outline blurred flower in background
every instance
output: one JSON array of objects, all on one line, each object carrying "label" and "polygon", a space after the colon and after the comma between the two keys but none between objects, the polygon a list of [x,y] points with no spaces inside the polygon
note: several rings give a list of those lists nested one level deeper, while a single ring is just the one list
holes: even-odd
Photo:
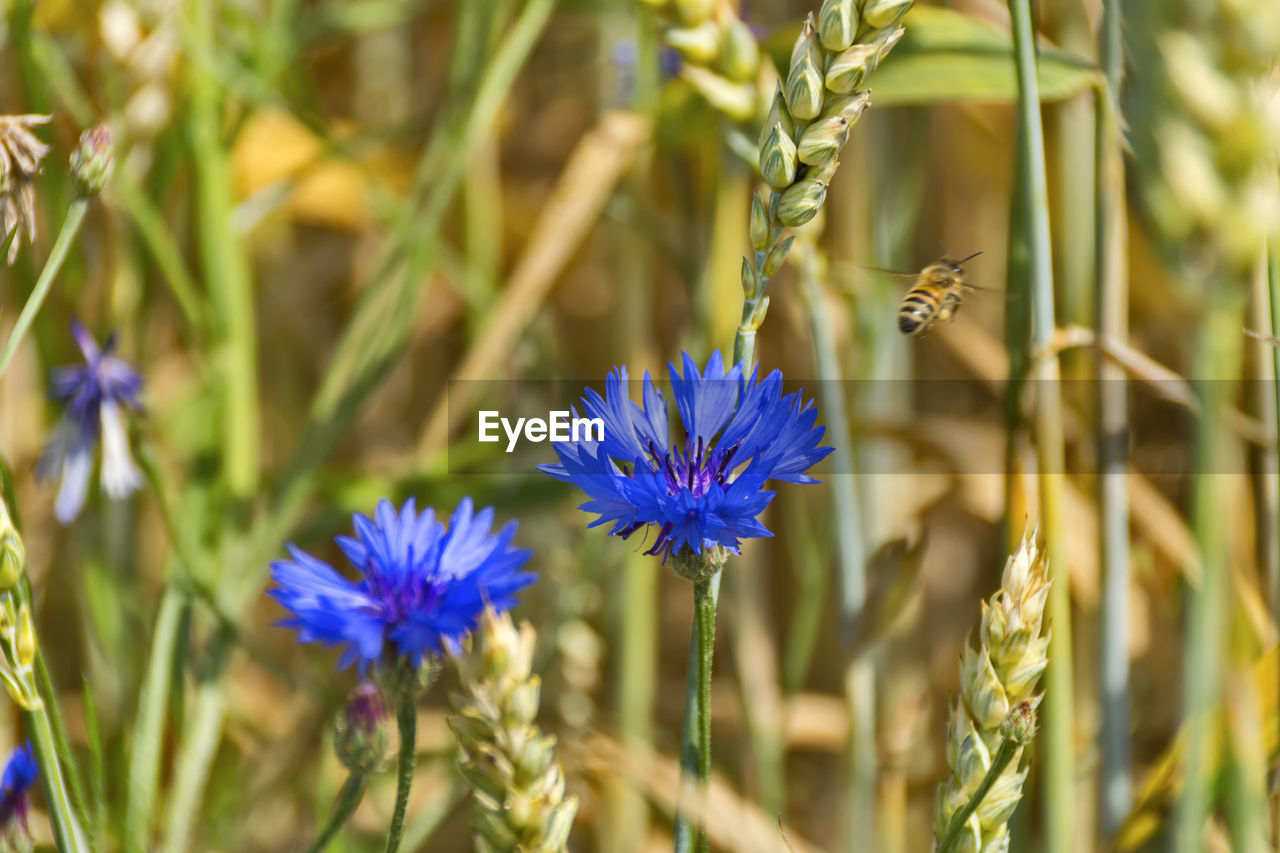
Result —
[{"label": "blurred flower in background", "polygon": [[759,383],[755,375],[744,385],[741,364],[726,370],[721,354],[715,351],[701,374],[692,359],[685,353],[683,378],[670,364],[672,391],[684,428],[683,440],[669,436],[666,402],[647,372],[643,384],[643,407],[628,399],[626,367],[617,368],[607,377],[605,398],[588,388],[582,401],[587,417],[603,421],[603,440],[556,443],[560,463],[540,466],[545,473],[583,489],[591,499],[580,507],[599,516],[590,526],[613,522],[610,535],[628,536],[653,524],[660,529],[648,553],[670,556],[686,548],[699,555],[704,547],[722,546],[736,553],[741,539],[773,535],[756,519],[776,494],[763,488],[769,479],[795,483],[817,482],[803,473],[832,450],[818,445],[826,428],[815,426],[817,412],[810,401],[803,401],[800,392],[782,396],[782,372],[775,370]]},{"label": "blurred flower in background", "polygon": [[34,177],[40,172],[40,163],[50,149],[31,132],[32,127],[50,122],[51,115],[28,114],[24,115],[0,116],[0,227],[4,228],[0,239],[6,238],[15,229],[19,229],[8,250],[7,263],[13,264],[24,239],[29,243],[33,241],[36,234]]},{"label": "blurred flower in background", "polygon": [[516,605],[515,592],[536,580],[534,574],[519,571],[532,552],[511,547],[517,524],[511,521],[496,535],[490,535],[495,511],[488,507],[475,514],[470,497],[461,502],[446,528],[430,508],[419,514],[411,497],[398,512],[388,500],[380,501],[372,519],[358,513],[352,517],[357,537],[337,536],[337,544],[362,577],[358,582],[349,581],[324,562],[288,544],[291,559],[272,563],[272,577],[277,586],[268,593],[294,614],[279,625],[298,629],[298,641],[346,646],[339,664],[343,668],[357,661],[362,672],[372,663],[390,662],[386,643],[391,642],[395,656],[407,659],[418,669],[426,656],[456,649],[458,641],[475,627],[486,606],[502,613]]},{"label": "blurred flower in background", "polygon": [[25,743],[11,752],[0,780],[0,842],[23,849],[20,842],[28,836],[27,823],[28,801],[27,792],[38,778],[38,768],[29,743]]},{"label": "blurred flower in background", "polygon": [[125,497],[140,487],[143,478],[131,454],[124,407],[141,410],[140,395],[143,379],[131,364],[113,355],[116,342],[113,334],[101,349],[90,333],[77,321],[72,322],[72,333],[85,359],[85,364],[54,369],[50,396],[66,402],[66,411],[45,450],[37,472],[43,478],[61,477],[55,509],[58,520],[65,525],[78,516],[85,502],[91,473],[94,448],[100,437],[102,445],[101,485],[108,496],[115,500]]}]

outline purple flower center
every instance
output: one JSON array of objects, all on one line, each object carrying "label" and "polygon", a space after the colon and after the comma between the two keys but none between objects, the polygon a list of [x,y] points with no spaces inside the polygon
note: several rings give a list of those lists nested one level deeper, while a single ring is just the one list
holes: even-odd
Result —
[{"label": "purple flower center", "polygon": [[366,564],[364,585],[366,590],[379,604],[379,619],[390,625],[403,625],[413,613],[429,612],[439,601],[443,593],[444,584],[436,584],[409,569],[414,565],[414,550],[410,547],[406,571],[394,573],[383,573],[373,558]]},{"label": "purple flower center", "polygon": [[727,474],[730,470],[730,463],[741,443],[736,443],[724,450],[705,448],[703,439],[699,438],[695,447],[690,440],[686,441],[683,454],[678,448],[660,456],[654,444],[650,441],[649,450],[654,473],[663,473],[665,477],[668,494],[674,496],[687,489],[694,498],[702,498],[714,483],[725,487]]}]

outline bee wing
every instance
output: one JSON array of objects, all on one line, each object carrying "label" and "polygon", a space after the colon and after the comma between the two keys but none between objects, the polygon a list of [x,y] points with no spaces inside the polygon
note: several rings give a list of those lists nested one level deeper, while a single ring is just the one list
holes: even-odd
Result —
[{"label": "bee wing", "polygon": [[990,288],[972,284],[966,282],[964,286],[965,290],[1000,296],[1006,301],[1013,301],[1021,298],[1022,294],[1011,292],[1007,290]]}]

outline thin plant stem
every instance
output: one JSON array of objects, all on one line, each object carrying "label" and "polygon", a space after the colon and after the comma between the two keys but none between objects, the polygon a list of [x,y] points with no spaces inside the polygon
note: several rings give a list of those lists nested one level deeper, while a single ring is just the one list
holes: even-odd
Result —
[{"label": "thin plant stem", "polygon": [[1006,738],[1001,743],[991,765],[978,788],[962,808],[953,815],[946,832],[937,848],[937,853],[947,853],[955,848],[960,839],[967,821],[982,803],[992,787],[1015,757],[1019,748],[1012,738]]},{"label": "thin plant stem", "polygon": [[[703,749],[701,724],[704,717],[709,731],[710,716],[708,683],[708,699],[705,706],[700,687],[702,642],[698,615],[700,607],[709,607],[712,614],[712,629],[714,633],[714,616],[723,570],[708,580],[702,589],[695,588],[695,619],[692,627],[686,684],[686,696],[683,714],[680,753],[681,774],[679,795],[674,823],[674,853],[692,853],[697,842],[697,835],[687,813],[687,802],[693,792],[694,780],[700,778]],[[708,762],[710,755],[709,747],[706,751]]]},{"label": "thin plant stem", "polygon": [[360,804],[365,790],[366,776],[362,774],[351,772],[339,792],[328,820],[315,841],[308,849],[308,853],[320,853],[325,850]]},{"label": "thin plant stem", "polygon": [[[1267,254],[1267,285],[1269,298],[1271,335],[1275,337],[1280,336],[1280,237],[1273,237],[1268,241]],[[1269,601],[1273,620],[1280,625],[1280,561],[1271,561],[1271,574],[1267,579]],[[1276,407],[1275,424],[1280,432],[1280,346],[1271,346],[1272,376],[1275,385],[1273,392],[1273,401]],[[1280,782],[1280,767],[1272,773],[1272,786]],[[1280,836],[1276,840],[1275,848],[1280,850]],[[1268,472],[1268,476],[1276,477],[1278,472]],[[1280,454],[1276,454],[1272,457],[1280,461]],[[1275,681],[1280,686],[1280,677]]]},{"label": "thin plant stem", "polygon": [[1204,850],[1204,829],[1215,790],[1217,729],[1214,707],[1222,695],[1223,669],[1229,611],[1230,521],[1225,512],[1231,501],[1231,471],[1234,439],[1226,418],[1234,403],[1235,383],[1230,380],[1240,373],[1244,337],[1240,334],[1245,288],[1240,281],[1222,280],[1224,276],[1205,273],[1208,308],[1195,353],[1195,371],[1201,409],[1196,442],[1196,475],[1193,481],[1192,514],[1193,531],[1203,571],[1199,589],[1187,588],[1182,704],[1187,734],[1183,771],[1184,786],[1176,808],[1173,848],[1181,853]]},{"label": "thin plant stem", "polygon": [[[49,717],[60,762],[65,767],[70,799],[79,822],[84,826],[90,823],[80,770],[72,751],[66,726],[57,695],[57,691],[42,650],[38,650],[35,663],[35,675],[37,686],[49,710]],[[20,598],[30,604],[32,598],[29,580],[25,579],[19,588]]]},{"label": "thin plant stem", "polygon": [[[848,426],[848,411],[840,362],[828,314],[823,308],[823,265],[814,246],[801,246],[800,273],[804,296],[808,306],[821,395],[836,472],[831,482],[835,505],[838,553],[841,582],[841,614],[856,615],[862,611],[866,596],[865,545],[861,504],[854,474],[856,462]],[[875,746],[874,663],[863,656],[850,663],[846,677],[850,716],[848,810],[851,827],[850,842],[853,849],[874,849],[876,751]],[[852,644],[853,619],[843,619],[842,640],[846,647]]]},{"label": "thin plant stem", "polygon": [[[217,749],[222,721],[225,714],[225,698],[214,674],[220,669],[220,661],[215,660],[208,667],[198,686],[194,711],[186,722],[180,747],[174,759],[174,781],[168,807],[162,849],[170,853],[180,853],[188,848],[203,799],[206,781]],[[228,650],[228,643],[215,642],[210,654],[225,655]],[[219,633],[229,633],[224,627]]]},{"label": "thin plant stem", "polygon": [[86,732],[90,754],[90,789],[93,799],[93,814],[87,823],[90,834],[94,837],[102,837],[108,825],[107,779],[105,753],[96,701],[87,678],[83,682],[83,701]]},{"label": "thin plant stem", "polygon": [[129,768],[122,848],[128,853],[140,853],[148,848],[165,730],[165,710],[173,675],[173,661],[183,620],[182,615],[188,604],[187,596],[171,583],[166,587],[156,619],[148,668],[141,690]]},{"label": "thin plant stem", "polygon": [[69,207],[58,235],[30,296],[24,306],[0,356],[0,377],[4,374],[14,355],[34,320],[50,290],[53,282],[68,254],[71,245],[81,225],[90,200],[87,196],[78,196]]},{"label": "thin plant stem", "polygon": [[411,698],[401,697],[397,706],[397,721],[400,740],[396,800],[385,849],[386,853],[395,853],[399,848],[403,833],[410,791],[414,777],[417,715],[415,701]]},{"label": "thin plant stem", "polygon": [[1062,498],[1064,458],[1058,359],[1048,354],[1055,330],[1053,278],[1047,181],[1030,0],[1009,0],[1013,29],[1019,91],[1018,122],[1026,156],[1019,161],[1029,204],[1028,242],[1032,312],[1031,350],[1036,387],[1034,422],[1038,468],[1040,514],[1054,582],[1049,592],[1048,615],[1053,628],[1045,684],[1043,787],[1045,802],[1045,850],[1049,853],[1069,853],[1074,850],[1075,812],[1073,730],[1072,640],[1069,586],[1066,578]]},{"label": "thin plant stem", "polygon": [[[715,636],[716,598],[711,592],[711,580],[696,582],[694,589],[695,620],[698,639],[698,662],[697,673],[698,683],[697,724],[699,736],[698,777],[704,795],[711,776],[711,685]],[[709,845],[704,823],[698,827],[697,848],[700,853],[706,853]]]},{"label": "thin plant stem", "polygon": [[[63,775],[64,753],[68,769],[74,769],[68,745],[61,752],[57,731],[62,728],[55,699],[56,692],[46,669],[42,680],[38,672],[42,651],[37,643],[35,659],[37,671],[24,677],[23,689],[41,700],[32,707],[24,707],[22,711],[48,804],[50,819],[59,850],[77,853],[91,850],[81,828],[83,802],[72,798],[80,796],[79,791],[69,791]],[[10,594],[17,607],[31,607],[30,585],[25,578]],[[0,499],[0,514],[6,522],[11,523],[4,499]],[[15,606],[6,602],[7,607]]]},{"label": "thin plant stem", "polygon": [[[1103,839],[1113,836],[1128,815],[1132,804],[1129,662],[1129,592],[1128,467],[1126,379],[1123,369],[1103,358],[1097,359],[1097,408],[1099,555],[1103,585],[1100,613],[1100,693],[1102,717],[1100,735],[1100,828]],[[1106,0],[1100,37],[1105,84],[1095,90],[1096,114],[1095,126],[1096,339],[1122,342],[1127,336],[1128,297],[1123,149],[1117,117],[1123,62],[1119,0]]]},{"label": "thin plant stem", "polygon": [[[1280,337],[1280,237],[1273,237],[1269,242],[1267,252],[1267,284],[1269,299],[1271,333],[1272,337]],[[1274,379],[1276,386],[1274,398],[1276,423],[1280,429],[1280,346],[1270,346]],[[1269,599],[1273,618],[1280,625],[1280,574],[1274,574],[1267,578]]]},{"label": "thin plant stem", "polygon": [[63,853],[89,853],[91,849],[75,815],[57,756],[56,742],[47,707],[43,705],[33,710],[24,710],[23,715],[37,763],[40,778],[45,794],[57,849]]},{"label": "thin plant stem", "polygon": [[189,0],[187,34],[194,58],[188,65],[191,141],[196,181],[196,205],[202,267],[217,315],[220,337],[224,348],[221,379],[223,391],[223,471],[227,487],[237,498],[252,494],[258,481],[259,414],[254,311],[251,276],[243,247],[232,231],[231,216],[234,203],[231,193],[232,182],[221,132],[221,101],[218,82],[208,64],[213,55],[214,7],[212,0]]}]

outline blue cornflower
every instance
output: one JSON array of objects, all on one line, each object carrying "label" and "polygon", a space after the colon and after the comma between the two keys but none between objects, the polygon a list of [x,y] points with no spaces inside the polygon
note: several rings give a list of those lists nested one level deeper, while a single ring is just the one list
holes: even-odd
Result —
[{"label": "blue cornflower", "polygon": [[781,372],[775,370],[760,382],[756,372],[744,383],[742,364],[726,370],[719,351],[713,353],[701,375],[691,357],[683,355],[684,377],[669,364],[673,396],[683,425],[683,436],[669,436],[667,404],[647,372],[643,384],[643,407],[628,398],[626,367],[615,368],[607,377],[605,398],[588,387],[582,400],[586,416],[603,421],[603,440],[582,440],[554,445],[561,463],[540,466],[545,473],[581,487],[591,499],[580,507],[599,516],[590,526],[612,523],[610,534],[626,537],[653,524],[659,531],[649,553],[670,556],[686,548],[699,555],[704,547],[722,546],[736,554],[742,539],[772,535],[757,519],[776,493],[763,489],[768,480],[803,483],[817,482],[803,473],[832,450],[818,445],[825,428],[816,426],[817,409],[798,392],[783,396]]},{"label": "blue cornflower", "polygon": [[398,511],[388,500],[380,500],[372,519],[358,513],[353,516],[356,537],[338,536],[335,542],[362,576],[356,583],[337,573],[330,565],[288,544],[291,559],[271,564],[276,587],[268,592],[294,615],[278,624],[298,629],[299,641],[346,646],[339,664],[343,668],[357,661],[362,672],[369,664],[388,659],[387,644],[417,667],[425,655],[456,650],[458,639],[473,629],[486,606],[502,612],[516,605],[515,592],[534,581],[534,574],[519,571],[532,552],[511,547],[517,524],[513,520],[495,535],[490,535],[495,512],[489,507],[475,514],[470,497],[460,502],[446,530],[431,508],[419,514],[412,498]]},{"label": "blue cornflower", "polygon": [[11,752],[0,780],[0,833],[6,838],[10,837],[16,828],[27,833],[28,790],[38,777],[38,770],[30,744],[26,743]]},{"label": "blue cornflower", "polygon": [[142,378],[131,364],[113,355],[116,340],[112,335],[101,349],[79,321],[72,321],[72,332],[85,360],[85,364],[58,368],[52,372],[51,397],[66,402],[66,410],[42,456],[38,469],[41,478],[61,477],[54,512],[61,523],[68,524],[78,516],[86,500],[95,447],[100,437],[102,445],[101,483],[104,490],[111,499],[123,498],[141,486],[142,476],[131,455],[124,408],[141,409]]}]

